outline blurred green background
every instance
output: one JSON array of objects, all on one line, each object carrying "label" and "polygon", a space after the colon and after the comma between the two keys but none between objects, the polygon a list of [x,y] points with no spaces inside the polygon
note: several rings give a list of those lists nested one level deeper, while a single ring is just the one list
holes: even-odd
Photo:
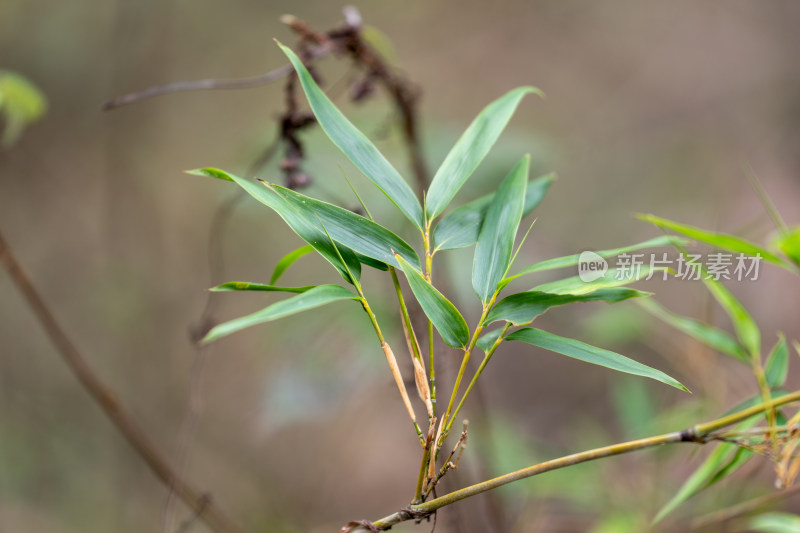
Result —
[{"label": "blurred green background", "polygon": [[[267,281],[276,259],[301,244],[273,213],[250,201],[241,203],[223,228],[225,279],[209,279],[208,242],[213,213],[236,192],[229,185],[182,174],[187,169],[212,165],[242,174],[274,138],[283,104],[283,83],[238,91],[209,91],[162,96],[104,114],[100,104],[113,96],[172,81],[257,75],[285,63],[273,40],[296,41],[277,18],[290,12],[323,31],[342,22],[341,5],[334,2],[0,0],[0,68],[23,73],[45,93],[48,114],[0,154],[0,228],[74,341],[174,464],[250,531],[335,531],[348,520],[381,517],[407,504],[416,480],[419,449],[363,312],[345,303],[235,335],[198,354],[189,340],[213,284],[230,280]],[[559,179],[535,214],[537,220],[519,265],[553,256],[630,244],[658,234],[630,214],[643,211],[764,242],[773,230],[741,167],[749,162],[789,224],[800,224],[800,33],[800,3],[789,0],[706,2],[537,0],[524,2],[370,2],[358,6],[366,24],[380,29],[393,43],[392,63],[423,90],[421,113],[425,154],[434,169],[471,118],[488,102],[517,85],[537,85],[549,98],[527,98],[492,153],[457,199],[464,202],[490,189],[523,153],[532,153],[535,174],[557,170]],[[450,489],[573,450],[669,430],[718,413],[757,390],[747,373],[642,316],[633,306],[588,305],[549,313],[542,322],[554,332],[617,350],[673,374],[694,392],[693,396],[540,352],[505,346],[487,369],[481,390],[467,406],[473,439]],[[192,515],[179,504],[166,511],[166,492],[68,372],[7,276],[0,277],[0,530],[38,533],[174,531]],[[458,504],[440,513],[436,531],[641,531],[696,463],[687,448],[649,452],[542,477]],[[780,330],[797,339],[800,285],[785,273],[765,266],[758,281],[731,285],[761,324],[767,350]],[[353,177],[375,212],[385,204],[317,129],[304,135],[313,185],[307,193],[348,206],[355,204],[338,167]],[[384,94],[362,106],[336,100],[407,176],[405,153]],[[643,284],[674,310],[727,325],[698,284],[676,281]],[[470,287],[470,254],[456,253],[441,268],[455,302],[478,309]],[[215,295],[214,318],[230,319],[265,305],[262,295]],[[286,276],[287,285],[337,281],[334,271],[309,255]],[[758,491],[752,483],[691,503],[689,515]],[[327,57],[319,66],[329,85],[349,75],[343,62]],[[393,345],[402,346],[399,324],[387,297],[382,311]],[[452,381],[459,357],[442,352],[440,374]],[[388,280],[371,272],[372,292],[390,297]],[[276,157],[259,177],[280,182]],[[401,232],[403,220],[389,212],[381,220]],[[661,530],[684,531],[678,522],[666,522]],[[188,530],[205,531],[197,521]]]}]

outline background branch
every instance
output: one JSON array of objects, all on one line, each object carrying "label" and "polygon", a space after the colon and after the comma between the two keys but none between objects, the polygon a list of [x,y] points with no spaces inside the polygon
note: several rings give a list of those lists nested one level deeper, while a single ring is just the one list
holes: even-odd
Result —
[{"label": "background branch", "polygon": [[144,430],[139,426],[121,404],[112,391],[95,373],[58,323],[50,310],[33,285],[29,277],[15,257],[5,238],[0,232],[0,262],[4,265],[12,280],[24,297],[58,353],[78,380],[97,403],[109,419],[162,483],[173,488],[176,494],[216,533],[237,533],[242,531],[214,505],[210,494],[199,491],[178,475],[168,462],[159,452]]}]

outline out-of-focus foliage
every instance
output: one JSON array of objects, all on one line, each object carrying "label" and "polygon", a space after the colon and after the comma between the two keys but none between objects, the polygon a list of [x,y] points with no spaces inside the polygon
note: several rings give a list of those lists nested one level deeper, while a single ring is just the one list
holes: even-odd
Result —
[{"label": "out-of-focus foliage", "polygon": [[8,70],[0,70],[0,117],[2,121],[2,134],[0,134],[0,145],[7,148],[16,142],[26,127],[40,119],[46,111],[47,103],[45,96],[35,85],[22,75]]}]

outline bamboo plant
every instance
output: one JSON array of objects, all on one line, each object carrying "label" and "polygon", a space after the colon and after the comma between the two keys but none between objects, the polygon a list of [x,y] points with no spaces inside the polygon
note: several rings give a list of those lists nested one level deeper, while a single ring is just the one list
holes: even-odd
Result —
[{"label": "bamboo plant", "polygon": [[[547,271],[577,267],[579,254],[541,261],[518,269],[514,261],[533,224],[522,234],[523,221],[542,200],[555,178],[553,174],[530,178],[530,157],[524,156],[512,165],[494,192],[452,209],[451,202],[490,150],[526,95],[544,96],[536,87],[521,87],[504,94],[481,111],[445,157],[420,202],[405,179],[379,151],[331,102],[293,51],[279,44],[294,68],[316,119],[331,141],[386,196],[414,229],[411,243],[375,219],[356,191],[365,216],[267,181],[248,179],[214,168],[197,169],[190,173],[233,182],[262,204],[274,210],[305,244],[280,260],[269,283],[233,281],[213,288],[217,291],[254,291],[285,292],[293,295],[256,312],[215,326],[203,340],[209,343],[243,329],[337,302],[356,301],[365,312],[409,418],[420,452],[420,464],[407,507],[376,522],[352,522],[342,530],[363,529],[381,530],[406,520],[424,518],[445,505],[525,477],[587,461],[669,443],[712,441],[720,430],[743,421],[754,421],[765,414],[775,436],[779,431],[775,408],[800,399],[800,392],[773,397],[776,372],[762,368],[752,330],[740,313],[733,313],[740,341],[719,336],[736,355],[750,358],[762,385],[762,397],[719,419],[679,431],[579,453],[537,465],[437,497],[434,491],[443,477],[457,465],[467,434],[458,422],[471,391],[503,342],[519,342],[613,370],[647,378],[686,391],[680,382],[664,372],[617,353],[531,326],[535,319],[553,307],[598,300],[612,304],[631,299],[647,301],[652,294],[626,286],[648,273],[646,269],[627,277],[606,276],[588,283],[572,275],[549,283],[530,282],[530,290],[508,293],[509,282]],[[472,278],[478,320],[470,326],[461,311],[438,289],[434,273],[438,258],[447,251],[473,247]],[[377,316],[361,276],[364,266],[382,271],[394,288],[405,339],[400,343],[383,335],[384,317]],[[290,287],[278,284],[282,274],[302,255],[313,252],[323,257],[343,279],[341,284]],[[448,397],[437,396],[437,337],[462,357]],[[662,246],[686,246],[686,237],[698,239],[699,235],[673,226],[682,236],[663,235],[633,245],[597,252],[602,257]],[[397,358],[402,350],[410,358],[418,400],[408,393]],[[425,315],[427,327],[422,331],[415,330],[407,303],[413,297]],[[720,284],[708,284],[713,294],[730,308],[734,305]],[[476,372],[468,373],[470,358],[483,354]],[[653,303],[644,308],[665,318],[668,312]],[[687,327],[682,330],[695,333],[699,326]],[[664,227],[664,220],[648,219]]]}]

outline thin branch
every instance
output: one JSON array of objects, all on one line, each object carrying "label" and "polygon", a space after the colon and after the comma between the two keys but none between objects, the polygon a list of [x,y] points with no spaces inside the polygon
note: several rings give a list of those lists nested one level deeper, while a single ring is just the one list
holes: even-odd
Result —
[{"label": "thin branch", "polygon": [[[685,430],[612,445],[566,456],[542,463],[463,488],[421,504],[409,506],[370,524],[373,529],[386,530],[399,523],[406,521],[423,519],[441,508],[456,502],[528,477],[594,460],[667,444],[687,442],[703,444],[709,442],[709,435],[718,430],[785,404],[800,401],[800,391],[782,396],[770,401],[706,423],[699,424]],[[358,531],[359,527],[351,530]]]},{"label": "thin branch", "polygon": [[[104,111],[111,110],[157,96],[181,92],[188,92],[206,90],[221,90],[244,89],[256,87],[278,81],[293,72],[292,64],[286,64],[271,71],[260,75],[244,78],[222,79],[206,79],[176,82],[164,85],[151,87],[141,91],[126,94],[107,101],[101,106]],[[322,56],[330,51],[330,46],[326,44],[312,49],[309,53],[314,57]]]},{"label": "thin branch", "polygon": [[95,373],[58,323],[46,304],[15,257],[6,241],[0,232],[0,261],[8,272],[12,280],[24,297],[59,354],[78,380],[99,405],[109,419],[162,483],[173,488],[178,495],[210,528],[218,533],[237,533],[242,531],[214,505],[210,495],[199,491],[178,475],[168,462],[160,453],[147,434],[134,420],[121,404],[113,392]]}]

